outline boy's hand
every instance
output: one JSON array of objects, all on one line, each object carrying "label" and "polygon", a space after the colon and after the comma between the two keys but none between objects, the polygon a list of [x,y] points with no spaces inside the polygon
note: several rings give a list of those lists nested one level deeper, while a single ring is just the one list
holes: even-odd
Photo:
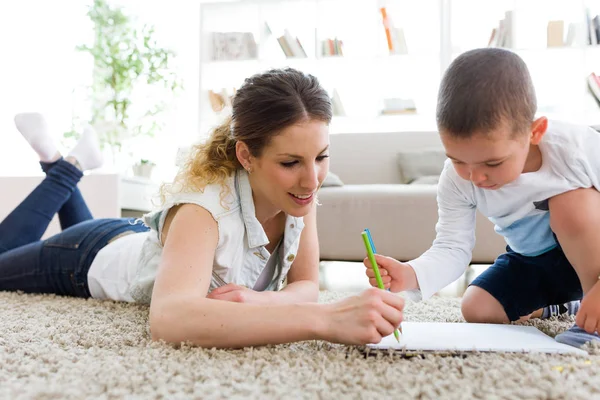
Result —
[{"label": "boy's hand", "polygon": [[[403,263],[393,258],[375,254],[375,258],[378,266],[385,289],[389,289],[393,292],[398,292],[408,290],[418,289],[418,284],[416,275],[412,267],[407,263]],[[366,274],[369,278],[369,283],[374,287],[378,287],[374,272],[369,261],[366,257],[363,262],[366,267]]]},{"label": "boy's hand", "polygon": [[600,333],[600,282],[599,280],[584,297],[581,302],[581,305],[576,317],[576,324],[587,332],[591,334],[597,331]]}]

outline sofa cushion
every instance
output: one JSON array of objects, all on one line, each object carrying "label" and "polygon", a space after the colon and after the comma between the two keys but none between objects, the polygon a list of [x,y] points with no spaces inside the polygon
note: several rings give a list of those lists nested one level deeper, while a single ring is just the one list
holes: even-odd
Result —
[{"label": "sofa cushion", "polygon": [[322,184],[322,187],[324,187],[343,186],[343,183],[339,177],[335,174],[330,171],[329,171],[327,175]]},{"label": "sofa cushion", "polygon": [[397,161],[403,181],[402,183],[410,183],[418,178],[428,176],[440,175],[443,169],[446,158],[445,152],[441,149],[435,148],[430,149],[416,150],[400,152],[397,155]]},{"label": "sofa cushion", "polygon": [[425,175],[427,176],[422,176],[417,178],[410,182],[411,185],[437,185],[439,182],[440,175]]},{"label": "sofa cushion", "polygon": [[[320,256],[322,260],[345,260],[362,262],[366,255],[364,245],[361,238],[361,232],[368,227],[373,235],[378,253],[404,261],[418,257],[430,247],[436,236],[435,226],[438,220],[437,185],[372,184],[356,185],[347,183],[341,187],[322,188],[319,193],[320,206],[317,213],[317,225],[320,248]],[[503,237],[495,232],[493,224],[478,211],[476,221],[476,243],[472,256],[472,263],[493,263],[497,256],[505,251],[506,243]]]}]

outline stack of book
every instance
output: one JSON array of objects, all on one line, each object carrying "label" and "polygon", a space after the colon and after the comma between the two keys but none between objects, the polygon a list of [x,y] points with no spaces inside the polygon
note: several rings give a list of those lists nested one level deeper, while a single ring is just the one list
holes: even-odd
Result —
[{"label": "stack of book", "polygon": [[381,112],[382,115],[414,114],[417,112],[416,105],[412,99],[394,98],[387,98],[383,100],[383,108]]},{"label": "stack of book", "polygon": [[251,32],[212,32],[212,61],[224,61],[241,60],[256,59],[258,55],[257,45],[254,36]]},{"label": "stack of book", "polygon": [[307,56],[305,51],[297,37],[292,36],[286,28],[283,35],[277,39],[283,51],[287,58],[306,58]]},{"label": "stack of book", "polygon": [[390,54],[407,54],[408,52],[404,32],[401,28],[396,28],[393,23],[391,17],[389,16],[385,7],[381,7],[380,10],[382,16],[382,20],[384,28],[389,51]]},{"label": "stack of book", "polygon": [[328,39],[321,42],[322,56],[343,56],[343,42],[337,38],[332,39]]},{"label": "stack of book", "polygon": [[586,17],[588,36],[587,40],[587,44],[592,45],[596,45],[600,44],[600,16],[598,15],[591,17],[589,10],[586,10]]},{"label": "stack of book", "polygon": [[513,28],[513,11],[505,11],[505,18],[499,21],[498,27],[493,29],[488,42],[488,47],[494,47],[513,48],[513,40],[512,38],[514,29]]},{"label": "stack of book", "polygon": [[597,15],[594,19],[590,19],[587,23],[578,23],[572,22],[568,24],[568,28],[566,38],[564,38],[564,21],[560,20],[549,21],[547,28],[547,47],[560,47],[586,44],[589,45],[596,45],[600,40],[600,23],[599,18]]},{"label": "stack of book", "polygon": [[588,75],[587,80],[588,87],[595,99],[598,103],[600,106],[600,78],[594,73],[590,73],[592,74]]}]

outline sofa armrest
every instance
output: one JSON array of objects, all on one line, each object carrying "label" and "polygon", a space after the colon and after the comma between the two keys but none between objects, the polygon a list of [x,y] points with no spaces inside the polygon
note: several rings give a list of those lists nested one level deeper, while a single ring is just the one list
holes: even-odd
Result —
[{"label": "sofa armrest", "polygon": [[[318,230],[321,256],[322,260],[341,260],[362,261],[366,254],[360,234],[365,228],[369,228],[373,236],[377,252],[404,261],[416,258],[429,248],[435,238],[435,226],[437,222],[437,185],[376,184],[374,185],[350,185],[322,188],[319,193],[319,200],[322,204],[317,211]],[[498,255],[502,253],[506,245],[503,238],[494,232],[492,223],[478,213],[476,232],[476,244],[473,254],[473,263],[492,263]]]}]

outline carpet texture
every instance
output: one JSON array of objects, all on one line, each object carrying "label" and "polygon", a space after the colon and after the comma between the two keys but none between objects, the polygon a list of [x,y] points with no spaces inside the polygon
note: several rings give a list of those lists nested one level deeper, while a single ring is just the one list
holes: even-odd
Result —
[{"label": "carpet texture", "polygon": [[[313,341],[277,346],[239,350],[221,350],[186,347],[178,348],[150,341],[147,328],[148,310],[145,306],[104,301],[73,299],[50,296],[0,292],[0,399],[160,398],[177,399],[202,398],[367,398],[470,399],[474,398],[497,399],[531,398],[546,399],[581,399],[600,398],[600,347],[591,347],[589,356],[530,354],[504,354],[430,355],[407,358],[388,352],[371,352],[368,357],[358,348]],[[404,318],[413,321],[462,321],[458,299],[434,298],[428,302],[408,304]],[[573,320],[564,316],[547,321],[535,320],[532,324],[553,336],[568,328]],[[327,302],[340,298],[345,294],[322,292],[320,302]]]}]

